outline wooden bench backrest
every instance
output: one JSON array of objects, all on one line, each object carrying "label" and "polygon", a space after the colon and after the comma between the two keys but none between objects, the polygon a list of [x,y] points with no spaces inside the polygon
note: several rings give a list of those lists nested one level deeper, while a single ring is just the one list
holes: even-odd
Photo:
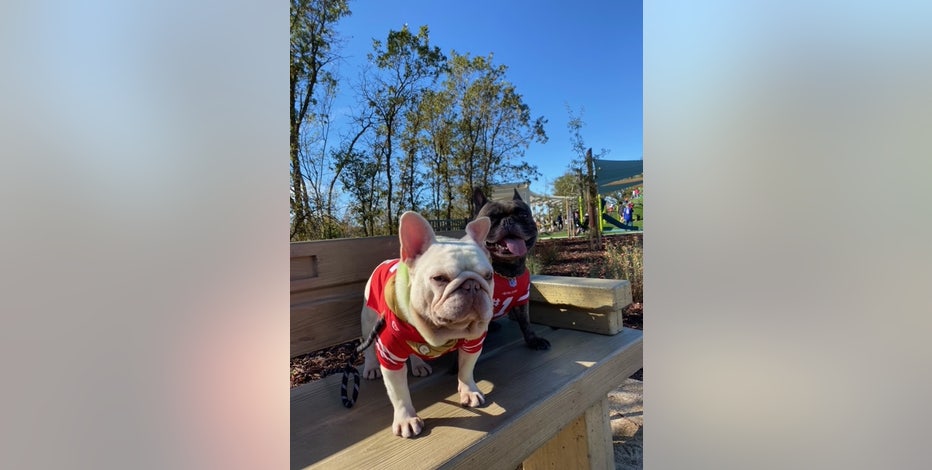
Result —
[{"label": "wooden bench backrest", "polygon": [[[397,235],[365,238],[328,240],[291,243],[290,309],[291,313],[291,357],[297,356],[353,340],[361,336],[360,316],[365,285],[374,268],[382,261],[399,257],[400,243]],[[444,236],[463,237],[465,231],[437,233]]]},{"label": "wooden bench backrest", "polygon": [[399,243],[397,235],[359,239],[345,239],[291,243],[290,305],[291,309],[291,357],[347,342],[360,336],[360,314],[365,284],[375,267],[384,260],[399,257]]}]

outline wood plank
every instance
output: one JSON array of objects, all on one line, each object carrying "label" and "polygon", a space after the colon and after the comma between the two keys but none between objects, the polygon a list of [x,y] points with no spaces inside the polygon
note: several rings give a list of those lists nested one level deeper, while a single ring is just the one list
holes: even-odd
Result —
[{"label": "wood plank", "polygon": [[358,239],[343,239],[306,242],[296,242],[291,244],[291,263],[292,269],[290,286],[292,292],[365,281],[379,263],[387,259],[398,258],[400,249],[400,243],[397,236],[387,236]]},{"label": "wood plank", "polygon": [[361,337],[361,327],[360,316],[363,303],[362,287],[358,291],[354,289],[341,295],[333,295],[291,306],[291,357],[307,353],[353,340]]},{"label": "wood plank", "polygon": [[586,468],[591,469],[615,469],[613,441],[610,420],[610,408],[607,396],[587,409],[585,413],[572,422],[523,462],[523,470]]},{"label": "wood plank", "polygon": [[604,396],[600,402],[587,410],[585,416],[590,468],[596,469],[600,468],[609,469],[615,469],[613,437],[611,425],[611,410],[608,396]]},{"label": "wood plank", "polygon": [[[291,461],[294,468],[314,467],[325,468],[514,468],[563,428],[600,401],[642,365],[642,336],[639,330],[625,330],[616,336],[606,336],[565,329],[556,330],[539,325],[533,325],[537,334],[550,340],[552,347],[547,352],[527,349],[515,322],[503,321],[501,330],[491,333],[476,370],[476,378],[487,399],[486,405],[478,408],[463,408],[458,403],[455,376],[447,373],[443,361],[450,365],[455,355],[445,355],[435,367],[433,376],[409,379],[412,397],[427,428],[416,440],[395,437],[390,430],[392,410],[380,381],[363,381],[359,401],[353,409],[343,409],[339,399],[339,377],[333,376],[292,389],[291,408]],[[485,439],[494,432],[495,439]]]},{"label": "wood plank", "polygon": [[[398,258],[400,250],[400,242],[397,235],[348,239],[323,240],[291,243],[291,291],[297,291],[352,282],[365,281],[377,265],[384,260]],[[439,232],[437,236],[448,236],[452,238],[462,238],[466,231],[454,231],[452,232]]]},{"label": "wood plank", "polygon": [[397,235],[357,239],[342,239],[291,243],[291,316],[290,353],[292,357],[350,341],[361,336],[359,315],[362,307],[364,286],[375,267],[384,260],[399,256],[399,243]]},{"label": "wood plank", "polygon": [[290,244],[292,257],[301,256],[305,256],[313,254],[339,252],[351,248],[373,250],[371,249],[393,250],[400,246],[397,235],[382,236],[361,238],[348,238],[325,240],[319,240],[303,242],[293,242]]},{"label": "wood plank", "polygon": [[565,427],[553,438],[536,451],[527,459],[523,463],[522,470],[582,469],[599,468],[591,466],[589,459],[585,416],[580,416]]},{"label": "wood plank", "polygon": [[358,295],[360,306],[363,301],[364,289],[366,283],[364,279],[358,282],[332,286],[324,287],[308,290],[293,292],[290,295],[290,305],[295,306],[320,300],[321,298],[336,297],[342,297],[352,295]]},{"label": "wood plank", "polygon": [[618,334],[623,328],[623,311],[619,310],[611,312],[595,312],[564,306],[556,306],[539,302],[532,302],[530,306],[530,320],[534,323],[560,328],[566,328],[608,335]]},{"label": "wood plank", "polygon": [[531,279],[531,285],[530,300],[560,306],[570,306],[595,312],[606,312],[623,308],[632,302],[630,282],[625,280],[584,278],[563,276],[533,275]]},{"label": "wood plank", "polygon": [[559,276],[532,275],[530,318],[532,322],[554,327],[574,329],[602,334],[615,335],[623,329],[623,309],[632,302],[630,282],[625,280],[578,278]]}]

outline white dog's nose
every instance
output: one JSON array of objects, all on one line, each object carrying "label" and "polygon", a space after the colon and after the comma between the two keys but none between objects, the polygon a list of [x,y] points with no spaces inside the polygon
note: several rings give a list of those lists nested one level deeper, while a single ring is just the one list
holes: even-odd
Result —
[{"label": "white dog's nose", "polygon": [[476,292],[482,289],[482,287],[479,282],[473,279],[471,279],[463,282],[460,288],[461,289],[467,292]]}]

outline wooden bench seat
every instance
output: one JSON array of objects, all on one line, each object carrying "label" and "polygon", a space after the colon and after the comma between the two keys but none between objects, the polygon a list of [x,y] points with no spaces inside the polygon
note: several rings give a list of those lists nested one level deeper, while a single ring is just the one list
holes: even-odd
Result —
[{"label": "wooden bench seat", "polygon": [[[457,354],[449,354],[431,362],[433,374],[422,379],[408,375],[413,404],[425,422],[424,432],[412,440],[394,436],[391,431],[392,411],[382,380],[362,380],[358,402],[352,409],[342,407],[339,374],[295,387],[291,392],[291,468],[398,468],[407,470],[425,468],[514,469],[523,463],[524,470],[543,468],[614,468],[612,441],[607,395],[642,366],[642,332],[621,327],[621,310],[631,301],[628,281],[532,276],[531,317],[536,334],[551,341],[551,350],[537,351],[527,348],[515,321],[499,319],[500,330],[490,332],[475,371],[476,381],[486,397],[486,404],[475,409],[459,406],[455,375],[450,372]],[[292,357],[360,337],[359,314],[362,303],[362,286],[376,264],[397,254],[397,237],[380,237],[369,239],[292,243]]]},{"label": "wooden bench seat", "polygon": [[412,399],[425,423],[425,433],[413,439],[404,439],[393,435],[390,429],[392,410],[381,380],[363,381],[358,402],[352,409],[343,408],[340,399],[340,377],[336,375],[294,388],[291,397],[291,460],[293,468],[419,468],[514,469],[581,416],[585,417],[586,439],[578,439],[586,448],[564,452],[567,465],[555,468],[613,468],[611,432],[608,419],[607,394],[640,368],[642,363],[642,336],[639,330],[626,329],[613,336],[535,325],[535,332],[551,341],[552,348],[546,352],[527,349],[515,322],[504,320],[500,331],[491,332],[475,372],[478,385],[486,395],[487,403],[477,409],[459,406],[455,375],[450,373],[455,355],[447,355],[435,362],[433,375],[423,378],[409,377]]}]

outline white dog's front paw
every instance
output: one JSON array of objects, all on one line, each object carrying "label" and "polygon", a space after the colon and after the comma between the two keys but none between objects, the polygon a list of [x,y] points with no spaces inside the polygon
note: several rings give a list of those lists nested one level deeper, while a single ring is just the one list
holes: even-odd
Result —
[{"label": "white dog's front paw", "polygon": [[394,435],[409,438],[420,434],[424,427],[423,420],[415,414],[408,413],[407,411],[403,411],[395,414],[392,425],[392,430]]},{"label": "white dog's front paw", "polygon": [[465,406],[474,407],[484,404],[485,400],[484,396],[475,383],[468,384],[461,381],[458,384],[458,389],[460,396],[460,403]]}]

